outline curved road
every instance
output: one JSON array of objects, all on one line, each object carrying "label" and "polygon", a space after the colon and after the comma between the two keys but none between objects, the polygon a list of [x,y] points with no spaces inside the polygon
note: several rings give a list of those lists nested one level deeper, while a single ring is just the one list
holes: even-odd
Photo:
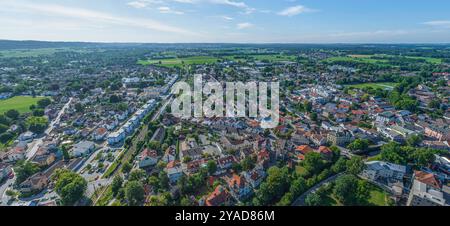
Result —
[{"label": "curved road", "polygon": [[324,185],[329,183],[335,180],[342,175],[343,175],[343,173],[339,173],[324,180],[314,186],[304,193],[293,202],[292,206],[304,206],[305,204],[305,200],[307,196],[308,195],[315,192],[321,187]]}]

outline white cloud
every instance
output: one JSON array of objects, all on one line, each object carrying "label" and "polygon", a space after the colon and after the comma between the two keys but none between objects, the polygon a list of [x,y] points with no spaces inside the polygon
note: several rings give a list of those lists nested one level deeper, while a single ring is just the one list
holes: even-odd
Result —
[{"label": "white cloud", "polygon": [[247,29],[253,27],[254,25],[250,23],[246,22],[245,23],[241,23],[237,24],[237,29],[243,30],[241,29]]},{"label": "white cloud", "polygon": [[158,7],[158,9],[160,13],[170,14],[174,14],[181,15],[185,13],[183,12],[174,10],[169,7],[165,6],[161,6],[163,7]]},{"label": "white cloud", "polygon": [[231,0],[210,0],[211,3],[225,5],[231,6],[244,10],[244,13],[247,14],[253,13],[256,9],[249,6],[244,2],[240,2]]},{"label": "white cloud", "polygon": [[15,2],[0,2],[0,7],[3,11],[8,10],[18,10],[30,13],[37,14],[44,16],[51,16],[61,18],[69,18],[87,21],[98,24],[108,24],[134,27],[164,32],[195,35],[192,32],[151,19],[137,18],[126,17],[113,15],[108,13],[80,8],[69,7],[61,5],[41,4],[37,4],[29,2]]},{"label": "white cloud", "polygon": [[296,5],[298,6],[293,6],[285,9],[282,11],[278,13],[278,15],[285,16],[293,16],[304,13],[309,12],[315,11],[313,10],[301,5]]},{"label": "white cloud", "polygon": [[234,19],[234,18],[227,16],[221,16],[221,18],[227,21],[235,20]]},{"label": "white cloud", "polygon": [[161,0],[135,0],[137,1],[128,2],[127,5],[131,6],[131,7],[139,9],[144,8],[146,8],[152,5],[156,4],[160,4],[165,3]]},{"label": "white cloud", "polygon": [[442,28],[450,28],[450,21],[446,20],[439,20],[437,21],[430,21],[422,23],[422,24],[435,27]]}]

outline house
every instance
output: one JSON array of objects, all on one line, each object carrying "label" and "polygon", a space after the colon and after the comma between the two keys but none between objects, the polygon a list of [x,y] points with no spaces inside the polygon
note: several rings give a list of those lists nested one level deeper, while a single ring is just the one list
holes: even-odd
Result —
[{"label": "house", "polygon": [[95,148],[95,143],[94,143],[90,141],[81,141],[73,146],[73,147],[70,151],[71,156],[78,157],[85,156],[91,153]]},{"label": "house", "polygon": [[381,180],[384,181],[402,181],[406,173],[406,167],[404,166],[382,161],[371,161],[365,163],[366,167],[362,172],[362,176],[370,180],[375,181]]},{"label": "house", "polygon": [[125,139],[126,135],[125,131],[123,129],[119,129],[119,130],[110,134],[107,139],[109,145],[113,145],[121,142]]},{"label": "house", "polygon": [[32,140],[36,137],[36,134],[32,133],[34,132],[28,131],[26,132],[25,132],[19,135],[18,139],[20,140],[18,141],[23,141],[28,142]]},{"label": "house", "polygon": [[156,165],[158,161],[158,155],[156,151],[154,150],[150,150],[146,148],[137,156],[138,164],[139,168],[145,168],[147,167]]},{"label": "house", "polygon": [[250,194],[251,196],[252,190],[252,189],[250,185],[246,180],[245,177],[240,175],[234,174],[230,180],[229,180],[228,184],[230,191],[233,195],[235,197],[240,200],[249,197]]},{"label": "house", "polygon": [[334,145],[340,146],[344,146],[351,142],[353,139],[353,137],[350,132],[346,131],[344,131],[338,132],[334,131],[327,134],[327,141],[333,144]]},{"label": "house", "polygon": [[176,157],[176,149],[172,146],[171,146],[167,148],[162,159],[163,162],[168,163],[174,161],[175,161]]},{"label": "house", "polygon": [[92,139],[96,141],[99,141],[104,140],[107,134],[107,129],[103,127],[100,127],[96,129],[92,135]]},{"label": "house", "polygon": [[25,149],[22,147],[16,146],[4,154],[3,158],[5,162],[14,162],[25,159]]},{"label": "house", "polygon": [[251,171],[245,172],[243,174],[245,178],[247,182],[248,181],[253,188],[257,189],[266,176],[266,172],[261,168],[260,167],[257,167]]},{"label": "house", "polygon": [[217,159],[218,165],[222,170],[226,170],[232,167],[233,163],[237,162],[236,161],[234,157],[235,156],[230,155],[225,157],[219,158],[218,161]]},{"label": "house", "polygon": [[12,173],[12,169],[11,165],[4,163],[0,162],[0,182],[4,179],[10,176],[13,172]]},{"label": "house", "polygon": [[415,171],[414,175],[414,179],[408,199],[407,206],[442,206],[449,205],[449,200],[446,200],[446,197],[448,197],[448,193],[444,195],[443,188],[445,186],[445,190],[448,191],[448,186],[447,188],[445,184],[443,187],[437,179],[434,174],[420,171]]},{"label": "house", "polygon": [[27,179],[19,185],[19,191],[23,193],[28,193],[40,191],[47,187],[49,183],[49,177],[45,174],[41,172],[38,173],[33,175]]},{"label": "house", "polygon": [[331,161],[333,158],[333,153],[331,149],[325,146],[320,146],[318,150],[315,150],[315,152],[319,153],[323,159],[328,160],[326,161]]},{"label": "house", "polygon": [[165,169],[166,174],[167,172],[167,177],[168,177],[171,184],[176,183],[183,175],[183,171],[181,165],[178,161],[172,161],[168,163]]},{"label": "house", "polygon": [[216,188],[205,200],[205,205],[208,206],[226,206],[230,204],[231,200],[231,196],[230,193],[222,186],[220,185],[216,187]]},{"label": "house", "polygon": [[205,159],[200,159],[198,160],[190,161],[190,162],[183,164],[182,163],[183,170],[187,175],[191,175],[197,173],[201,168],[206,167],[206,164]]},{"label": "house", "polygon": [[391,113],[393,112],[385,111],[387,112],[383,112],[377,115],[376,120],[378,122],[383,123],[387,123],[395,121],[395,114]]},{"label": "house", "polygon": [[35,163],[42,167],[44,166],[48,166],[54,163],[56,159],[56,154],[50,152],[47,148],[42,147],[38,149],[38,150],[31,160],[31,162]]},{"label": "house", "polygon": [[450,137],[450,132],[448,129],[442,128],[435,126],[427,125],[429,126],[426,126],[424,131],[426,136],[434,138],[440,141],[446,140],[448,141]]},{"label": "house", "polygon": [[314,151],[310,146],[306,145],[300,145],[295,148],[295,152],[297,156],[297,159],[300,160],[304,160],[306,155],[307,154]]}]

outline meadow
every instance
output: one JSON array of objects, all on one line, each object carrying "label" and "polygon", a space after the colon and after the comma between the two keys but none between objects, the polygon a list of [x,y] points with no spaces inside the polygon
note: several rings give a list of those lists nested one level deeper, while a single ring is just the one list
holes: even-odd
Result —
[{"label": "meadow", "polygon": [[157,65],[167,67],[174,67],[186,65],[204,64],[208,64],[218,62],[219,58],[208,56],[192,56],[194,57],[173,58],[168,59],[148,60],[142,60],[138,61],[138,64],[145,65]]},{"label": "meadow", "polygon": [[443,59],[427,57],[405,56],[400,56],[381,54],[369,55],[357,54],[353,54],[355,55],[351,55],[340,57],[332,57],[325,60],[325,61],[330,62],[336,62],[340,61],[368,63],[377,64],[389,64],[389,60],[392,59],[400,59],[404,58],[409,59],[420,59],[432,64],[441,64]]},{"label": "meadow", "polygon": [[0,58],[11,58],[16,57],[20,58],[27,57],[31,57],[48,56],[54,54],[58,52],[64,52],[68,51],[75,52],[89,52],[91,51],[81,49],[67,48],[41,48],[37,49],[24,49],[6,50],[0,51]]},{"label": "meadow", "polygon": [[370,88],[377,89],[377,88],[384,89],[393,89],[397,84],[398,83],[384,82],[382,83],[364,83],[352,85],[348,85],[349,88],[362,89],[366,88]]},{"label": "meadow", "polygon": [[44,97],[36,97],[34,98],[30,96],[16,96],[8,99],[0,100],[0,114],[2,114],[7,111],[13,109],[18,110],[21,114],[23,113],[30,112],[32,111],[28,108],[32,105],[36,105],[39,100],[44,99]]}]

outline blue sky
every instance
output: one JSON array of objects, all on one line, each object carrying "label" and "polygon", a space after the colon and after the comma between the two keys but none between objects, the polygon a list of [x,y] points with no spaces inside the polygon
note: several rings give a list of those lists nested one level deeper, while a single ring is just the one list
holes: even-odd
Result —
[{"label": "blue sky", "polygon": [[286,42],[293,43],[415,43],[450,42],[450,1],[444,0],[31,0],[0,0],[0,39],[30,40],[72,41],[131,42],[157,42],[162,43],[185,42],[219,42],[264,43]]}]

